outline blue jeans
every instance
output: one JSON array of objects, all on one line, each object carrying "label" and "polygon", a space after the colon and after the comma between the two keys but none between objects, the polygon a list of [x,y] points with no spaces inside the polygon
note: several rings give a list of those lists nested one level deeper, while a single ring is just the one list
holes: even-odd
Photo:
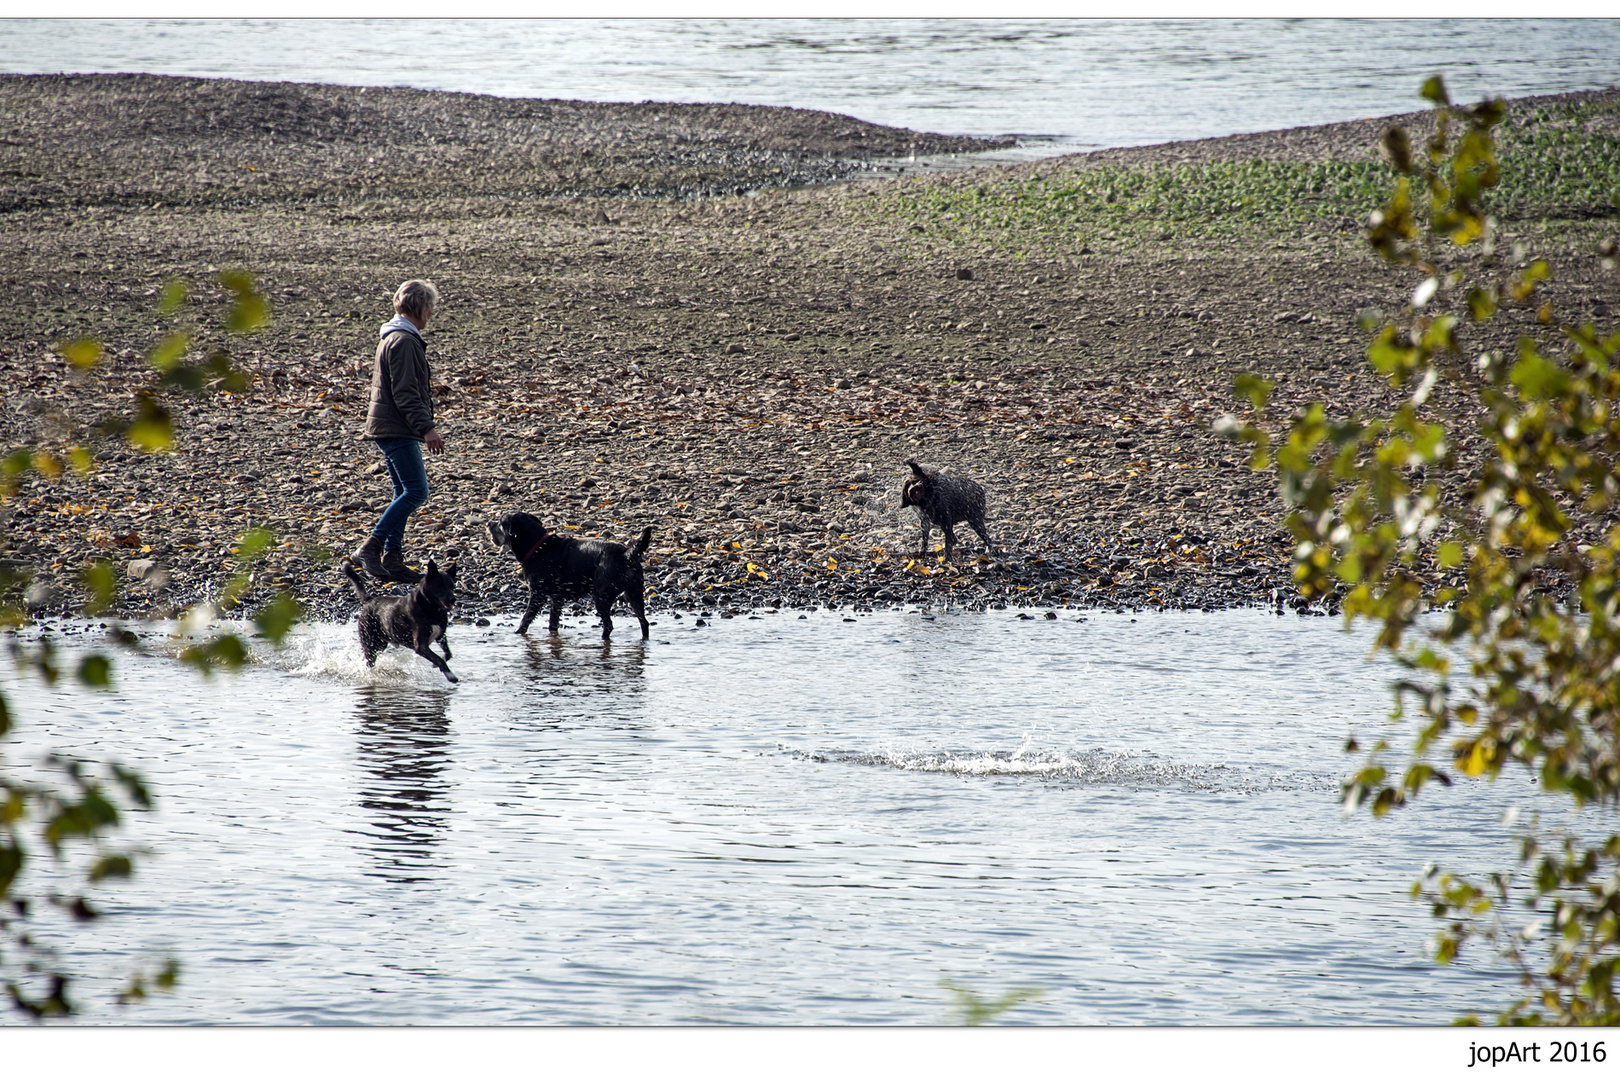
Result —
[{"label": "blue jeans", "polygon": [[389,438],[374,440],[383,456],[393,487],[394,497],[371,534],[381,539],[386,551],[402,551],[404,530],[409,515],[427,501],[430,492],[420,442],[411,438]]}]

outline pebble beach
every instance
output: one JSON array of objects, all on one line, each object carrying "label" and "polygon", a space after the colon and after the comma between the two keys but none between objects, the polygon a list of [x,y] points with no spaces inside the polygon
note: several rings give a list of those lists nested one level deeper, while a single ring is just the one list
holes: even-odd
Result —
[{"label": "pebble beach", "polygon": [[[376,337],[399,281],[426,277],[444,297],[427,335],[446,454],[428,461],[433,495],[407,528],[407,557],[458,562],[464,619],[519,612],[526,586],[485,532],[493,517],[521,509],[570,534],[628,541],[650,524],[649,608],[733,615],[764,609],[920,606],[1015,609],[1036,618],[1063,608],[1305,607],[1291,588],[1290,541],[1274,480],[1212,429],[1223,413],[1250,415],[1231,390],[1238,371],[1276,382],[1270,425],[1314,399],[1339,412],[1388,409],[1399,399],[1367,366],[1360,312],[1400,309],[1418,280],[1379,263],[1362,238],[1382,130],[1397,119],[1422,130],[1422,114],[974,168],[971,154],[1006,144],[886,128],[835,114],[763,107],[534,101],[426,91],[112,75],[0,77],[0,276],[13,303],[0,324],[0,450],[91,451],[88,470],[24,474],[0,504],[0,563],[36,615],[77,611],[87,562],[113,564],[120,615],[167,616],[215,596],[240,565],[234,549],[249,528],[271,529],[276,542],[253,564],[248,606],[287,590],[316,618],[346,618],[355,602],[334,561],[361,543],[390,497],[375,448],[360,439]],[[1559,268],[1544,296],[1571,319],[1606,321],[1620,296],[1596,249],[1615,229],[1615,208],[1577,189],[1533,190],[1502,214],[1496,255],[1458,253],[1458,264],[1533,251]],[[162,395],[175,423],[172,449],[150,454],[102,430],[157,381],[152,350],[180,330],[194,362],[222,348],[247,384]],[[954,559],[918,550],[916,515],[898,505],[907,458],[975,479],[989,492],[990,549],[963,526]],[[1547,129],[1615,140],[1620,91],[1516,101],[1503,144],[1531,146]],[[230,299],[219,274],[246,270],[269,304],[269,323],[245,335],[222,330]],[[1478,331],[1468,348],[1509,347],[1516,334],[1558,337],[1527,308]],[[64,359],[63,342],[97,340],[101,360],[85,370]],[[1483,450],[1462,434],[1453,485],[1460,491]],[[166,285],[186,282],[187,303],[162,310]]]}]

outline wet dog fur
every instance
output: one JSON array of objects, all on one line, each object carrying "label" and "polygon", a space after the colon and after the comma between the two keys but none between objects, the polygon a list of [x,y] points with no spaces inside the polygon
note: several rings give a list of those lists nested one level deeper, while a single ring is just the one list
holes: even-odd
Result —
[{"label": "wet dog fur", "polygon": [[[445,663],[453,656],[445,636],[454,602],[454,589],[458,566],[453,563],[442,573],[433,560],[429,559],[426,575],[406,595],[382,596],[371,594],[353,560],[344,559],[343,570],[361,601],[358,630],[362,651],[368,667],[373,666],[377,655],[390,645],[409,648],[432,663],[453,683],[460,682]],[[436,639],[443,652],[443,660],[428,648]]]},{"label": "wet dog fur", "polygon": [[967,478],[946,475],[921,465],[913,460],[906,460],[913,474],[905,480],[901,494],[901,507],[916,506],[923,532],[918,552],[927,553],[931,529],[937,525],[944,532],[944,558],[949,559],[956,542],[953,525],[965,520],[984,542],[987,549],[993,546],[985,524],[985,492],[979,484]]},{"label": "wet dog fur", "polygon": [[527,606],[516,632],[525,633],[546,599],[550,599],[549,632],[557,635],[563,602],[588,596],[594,600],[605,640],[610,638],[613,626],[610,614],[614,601],[622,595],[640,623],[643,640],[649,636],[649,623],[645,616],[644,583],[641,560],[650,542],[652,527],[646,527],[632,545],[564,536],[548,531],[537,517],[518,511],[489,524],[489,533],[495,545],[508,549],[521,566],[530,589]]}]

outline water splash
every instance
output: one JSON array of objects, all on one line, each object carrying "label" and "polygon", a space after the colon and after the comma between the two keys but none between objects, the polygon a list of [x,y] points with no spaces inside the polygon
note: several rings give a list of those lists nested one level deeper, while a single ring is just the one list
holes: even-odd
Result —
[{"label": "water splash", "polygon": [[351,620],[346,623],[310,623],[290,635],[281,649],[255,648],[254,661],[295,676],[331,680],[354,684],[384,686],[437,686],[443,676],[407,649],[390,648],[378,656],[374,667],[368,668],[359,647],[355,623]]}]

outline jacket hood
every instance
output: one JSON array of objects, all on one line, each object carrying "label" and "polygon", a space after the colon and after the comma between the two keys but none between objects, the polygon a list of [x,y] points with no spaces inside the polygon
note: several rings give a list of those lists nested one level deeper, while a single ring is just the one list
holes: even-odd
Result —
[{"label": "jacket hood", "polygon": [[421,331],[403,315],[399,314],[380,327],[379,339],[386,337],[391,333],[398,330],[405,330],[412,334],[425,344],[425,338]]}]

